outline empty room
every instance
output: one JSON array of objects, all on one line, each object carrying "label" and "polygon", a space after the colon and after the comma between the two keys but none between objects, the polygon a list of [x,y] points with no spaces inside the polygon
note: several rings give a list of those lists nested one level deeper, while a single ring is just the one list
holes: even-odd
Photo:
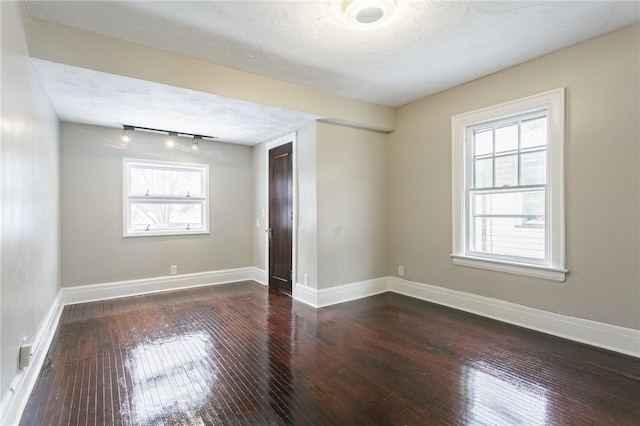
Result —
[{"label": "empty room", "polygon": [[1,1],[0,288],[0,425],[616,425],[640,425],[640,4],[636,1],[467,1],[411,0],[239,1],[27,1]]}]

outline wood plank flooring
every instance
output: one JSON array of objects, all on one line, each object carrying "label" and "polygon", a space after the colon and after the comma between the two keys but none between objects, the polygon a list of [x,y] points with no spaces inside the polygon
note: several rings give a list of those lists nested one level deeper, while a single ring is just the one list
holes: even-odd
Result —
[{"label": "wood plank flooring", "polygon": [[316,310],[252,282],[245,282],[84,304],[66,307],[43,368],[23,416],[22,425],[284,425],[357,425],[361,424],[400,425],[640,425],[640,361],[391,293]]}]

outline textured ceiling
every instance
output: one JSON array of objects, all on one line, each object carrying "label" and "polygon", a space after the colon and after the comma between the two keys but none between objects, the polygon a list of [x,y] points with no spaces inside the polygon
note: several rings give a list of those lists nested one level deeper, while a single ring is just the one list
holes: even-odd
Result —
[{"label": "textured ceiling", "polygon": [[36,59],[32,59],[34,70],[45,88],[60,119],[65,121],[116,127],[123,124],[218,137],[219,141],[251,145],[270,140],[320,118],[313,115],[174,87]]},{"label": "textured ceiling", "polygon": [[342,23],[332,12],[330,1],[193,2],[189,1],[83,1],[71,2],[49,1],[27,1],[32,16],[144,45],[174,52],[242,70],[346,96],[391,106],[398,106],[602,34],[627,26],[639,20],[640,6],[639,2],[593,1],[576,2],[566,1],[537,2],[521,1],[427,1],[397,0],[398,8],[392,22],[377,29],[355,30]]}]

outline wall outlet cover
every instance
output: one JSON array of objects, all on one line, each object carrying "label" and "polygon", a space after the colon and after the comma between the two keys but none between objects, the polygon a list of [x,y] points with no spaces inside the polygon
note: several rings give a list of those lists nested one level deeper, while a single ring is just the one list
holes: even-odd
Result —
[{"label": "wall outlet cover", "polygon": [[20,346],[19,357],[19,369],[23,369],[29,366],[31,362],[32,354],[32,345],[28,344],[24,344]]}]

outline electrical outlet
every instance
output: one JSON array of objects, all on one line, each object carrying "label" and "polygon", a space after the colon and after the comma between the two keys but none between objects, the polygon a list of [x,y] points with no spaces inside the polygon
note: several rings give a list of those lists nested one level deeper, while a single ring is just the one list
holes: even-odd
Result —
[{"label": "electrical outlet", "polygon": [[307,286],[309,285],[309,278],[308,274],[304,274],[303,277],[303,284]]},{"label": "electrical outlet", "polygon": [[258,219],[256,219],[256,228],[260,228],[260,220]]},{"label": "electrical outlet", "polygon": [[32,350],[32,345],[30,344],[24,344],[20,346],[19,357],[19,369],[24,369],[30,365],[32,356],[33,355]]},{"label": "electrical outlet", "polygon": [[178,272],[177,265],[173,265],[171,266],[170,267],[170,274],[172,275],[176,275]]},{"label": "electrical outlet", "polygon": [[400,265],[398,267],[398,275],[400,276],[404,276],[404,266]]}]

